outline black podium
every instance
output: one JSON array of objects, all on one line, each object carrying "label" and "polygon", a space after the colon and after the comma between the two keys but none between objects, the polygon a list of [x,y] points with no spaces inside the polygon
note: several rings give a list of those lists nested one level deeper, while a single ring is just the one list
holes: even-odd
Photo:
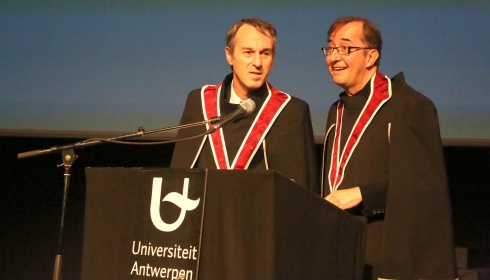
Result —
[{"label": "black podium", "polygon": [[86,168],[87,185],[82,270],[82,279],[201,279],[359,279],[363,265],[364,227],[363,223],[277,173],[269,171],[196,170],[125,168]]}]

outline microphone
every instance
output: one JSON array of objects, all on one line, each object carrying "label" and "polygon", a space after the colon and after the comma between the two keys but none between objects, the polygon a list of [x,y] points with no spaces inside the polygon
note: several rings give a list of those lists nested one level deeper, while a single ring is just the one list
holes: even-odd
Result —
[{"label": "microphone", "polygon": [[251,99],[247,99],[239,104],[238,108],[233,112],[226,117],[227,118],[222,119],[215,125],[207,130],[206,134],[210,134],[213,133],[225,125],[233,121],[238,119],[249,115],[254,111],[256,107],[255,102]]}]

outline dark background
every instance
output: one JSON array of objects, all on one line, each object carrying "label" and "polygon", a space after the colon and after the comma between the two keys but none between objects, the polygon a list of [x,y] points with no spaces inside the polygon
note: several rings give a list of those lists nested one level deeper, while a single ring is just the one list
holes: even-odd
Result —
[{"label": "dark background", "polygon": [[[77,142],[81,139],[17,137],[0,137],[0,154],[2,159],[0,169],[0,279],[52,279],[60,226],[61,205],[63,194],[63,168],[56,168],[62,162],[61,155],[57,153],[17,160],[18,153]],[[453,210],[456,247],[476,249],[477,254],[467,266],[482,267],[488,264],[490,257],[488,253],[490,246],[490,224],[488,220],[490,213],[490,205],[487,201],[490,197],[490,146],[458,146],[446,145],[444,149]],[[150,146],[135,146],[111,144],[104,144],[77,150],[78,158],[73,166],[68,195],[63,238],[64,247],[62,271],[63,279],[80,279],[83,236],[85,188],[84,168],[89,166],[98,167],[169,167],[173,144]],[[322,147],[318,143],[317,148],[320,156]]]}]

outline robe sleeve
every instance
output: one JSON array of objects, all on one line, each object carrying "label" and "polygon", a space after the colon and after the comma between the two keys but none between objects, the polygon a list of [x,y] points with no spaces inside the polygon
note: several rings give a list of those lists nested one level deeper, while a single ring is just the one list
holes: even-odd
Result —
[{"label": "robe sleeve", "polygon": [[363,216],[369,217],[379,215],[381,215],[385,213],[388,182],[380,182],[376,183],[373,183],[361,185],[359,186],[361,191],[362,199],[362,205],[361,209]]},{"label": "robe sleeve", "polygon": [[[194,139],[176,142],[174,149],[170,168],[190,168],[193,161],[199,150],[203,138],[199,137]],[[181,125],[199,122],[204,120],[201,103],[200,94],[200,88],[190,92],[187,98],[185,107],[180,122]],[[204,133],[206,129],[205,125],[198,126],[179,130],[177,135],[177,139],[182,139],[198,135]]]},{"label": "robe sleeve", "polygon": [[397,115],[391,125],[391,136],[389,155],[389,177],[386,210],[381,249],[381,255],[379,277],[403,279],[456,279],[455,253],[454,247],[451,209],[436,108],[431,101],[409,87],[405,83],[396,85],[394,81],[393,88],[397,90],[397,97],[393,97],[397,111]]},{"label": "robe sleeve", "polygon": [[266,137],[267,153],[269,160],[269,168],[277,171],[286,177],[291,179],[300,185],[318,194],[320,191],[320,186],[318,178],[317,159],[310,113],[308,103],[293,97],[274,124],[272,129]]}]

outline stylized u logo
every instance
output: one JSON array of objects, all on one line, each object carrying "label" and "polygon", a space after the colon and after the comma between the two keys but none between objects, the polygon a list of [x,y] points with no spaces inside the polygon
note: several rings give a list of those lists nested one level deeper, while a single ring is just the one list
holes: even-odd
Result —
[{"label": "stylized u logo", "polygon": [[195,209],[199,205],[200,199],[192,200],[187,197],[188,196],[189,178],[184,178],[183,190],[182,194],[175,192],[170,193],[165,196],[162,201],[170,202],[174,204],[181,209],[180,214],[178,218],[174,223],[170,224],[165,223],[162,219],[160,213],[160,202],[162,183],[162,177],[154,177],[153,180],[152,191],[152,195],[150,209],[151,219],[156,228],[162,231],[166,232],[170,232],[176,230],[182,223],[185,217],[186,211],[190,211]]}]

